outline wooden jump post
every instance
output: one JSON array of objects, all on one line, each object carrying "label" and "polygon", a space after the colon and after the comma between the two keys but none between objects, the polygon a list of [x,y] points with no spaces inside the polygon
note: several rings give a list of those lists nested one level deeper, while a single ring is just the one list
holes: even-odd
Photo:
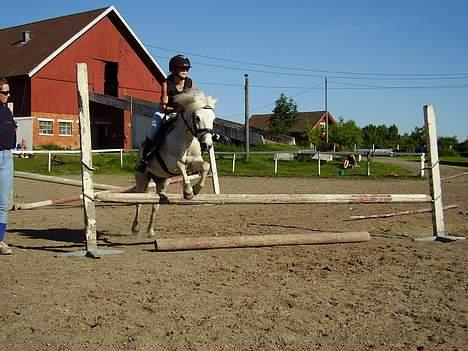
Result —
[{"label": "wooden jump post", "polygon": [[432,199],[433,199],[431,203],[432,210],[433,236],[415,239],[421,241],[452,241],[466,239],[461,237],[446,235],[443,210],[441,180],[439,163],[437,139],[435,113],[433,105],[425,105],[423,109],[424,111],[424,116],[426,136],[426,142],[428,150],[429,174],[430,191]]},{"label": "wooden jump post", "polygon": [[123,251],[117,250],[106,250],[98,249],[97,244],[95,198],[93,183],[93,174],[91,146],[91,131],[89,105],[88,76],[87,71],[87,65],[83,63],[77,63],[77,88],[78,98],[80,141],[81,151],[81,167],[82,189],[82,195],[84,207],[84,213],[86,240],[86,250],[82,251],[63,254],[60,256],[85,256],[93,258],[100,258],[101,255],[118,254]]}]

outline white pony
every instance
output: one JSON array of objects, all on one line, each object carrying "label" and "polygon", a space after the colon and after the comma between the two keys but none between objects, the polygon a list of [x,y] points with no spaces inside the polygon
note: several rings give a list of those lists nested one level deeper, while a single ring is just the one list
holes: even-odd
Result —
[{"label": "white pony", "polygon": [[[210,167],[209,163],[202,159],[202,150],[209,150],[212,146],[213,123],[215,118],[214,109],[217,100],[199,91],[191,91],[176,96],[175,100],[184,110],[166,124],[165,128],[167,129],[159,148],[148,163],[146,173],[135,172],[136,185],[135,192],[146,192],[151,178],[156,182],[156,194],[165,194],[171,176],[182,175],[183,179],[183,193],[185,199],[191,199],[203,189]],[[149,237],[154,236],[154,219],[155,213],[159,208],[159,204],[152,206],[152,211],[147,231]],[[131,230],[135,234],[139,232],[139,215],[141,204],[137,204],[135,216]],[[201,172],[200,180],[192,187],[186,171]]]}]

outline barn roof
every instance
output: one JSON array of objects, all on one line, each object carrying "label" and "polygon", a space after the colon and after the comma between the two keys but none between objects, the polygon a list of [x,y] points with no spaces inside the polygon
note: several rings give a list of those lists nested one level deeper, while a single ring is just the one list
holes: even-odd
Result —
[{"label": "barn roof", "polygon": [[[27,75],[31,77],[102,19],[106,16],[110,16],[120,24],[119,28],[123,28],[129,35],[129,40],[133,41],[140,55],[153,73],[166,77],[164,72],[114,6],[54,18],[7,28],[0,29],[0,77],[7,77]],[[23,42],[23,32],[30,32],[31,41]]]},{"label": "barn roof", "polygon": [[[325,118],[326,111],[312,111],[310,112],[299,112],[297,117],[296,122],[288,131],[290,133],[300,132],[301,133],[305,131],[308,123],[315,128],[321,120]],[[252,115],[249,120],[249,125],[256,128],[264,130],[268,130],[269,122],[272,114],[258,114],[256,115]],[[329,112],[329,124],[334,124],[337,122]]]}]

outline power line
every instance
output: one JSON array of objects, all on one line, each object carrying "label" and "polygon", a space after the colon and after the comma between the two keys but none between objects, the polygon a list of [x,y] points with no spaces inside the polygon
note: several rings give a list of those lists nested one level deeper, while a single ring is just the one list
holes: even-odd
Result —
[{"label": "power line", "polygon": [[329,89],[387,89],[440,89],[461,88],[467,88],[468,84],[450,85],[442,85],[420,86],[389,86],[371,85],[357,84],[341,82],[332,82],[330,83],[349,86],[348,88],[342,87],[343,88],[333,87]]},{"label": "power line", "polygon": [[[390,86],[374,85],[356,84],[341,82],[328,81],[328,83],[336,84],[341,85],[345,85],[348,87],[332,87],[328,86],[328,89],[333,90],[358,90],[365,89],[370,90],[393,89],[446,89],[467,88],[468,84],[450,85],[409,86]],[[305,89],[306,91],[314,89],[322,89],[319,87],[291,86],[282,86],[260,85],[251,85],[249,86],[254,88],[277,89]],[[243,87],[243,85],[234,83],[227,83],[205,82],[197,82],[198,85],[226,86],[231,87]]]},{"label": "power line", "polygon": [[[464,76],[436,77],[432,78],[426,77],[405,78],[401,78],[365,77],[339,76],[329,76],[313,74],[301,73],[295,73],[274,71],[254,69],[213,64],[195,61],[191,61],[198,65],[206,66],[225,69],[235,70],[245,72],[252,72],[268,74],[273,74],[279,76],[288,76],[305,77],[324,78],[326,77],[334,79],[366,80],[378,80],[382,81],[391,80],[402,81],[425,80],[449,80],[468,79],[468,76]],[[169,57],[158,56],[161,58],[168,59]]]},{"label": "power line", "polygon": [[[298,93],[291,96],[289,97],[292,98],[293,98],[306,93],[307,92],[314,89],[321,89],[321,85],[322,87],[324,83],[320,83],[320,84],[307,88],[304,90]],[[260,106],[253,109],[250,109],[250,112],[258,111],[259,110],[272,106],[276,104],[276,100],[275,102],[267,104],[267,105]],[[226,116],[226,118],[229,118],[239,116],[244,114],[242,113],[238,113],[234,114]]]},{"label": "power line", "polygon": [[[459,79],[468,78],[468,72],[454,73],[385,73],[363,72],[340,71],[330,70],[322,70],[300,67],[295,67],[276,65],[239,60],[230,59],[211,56],[194,53],[181,50],[170,49],[158,46],[148,44],[144,44],[148,47],[171,52],[183,52],[188,55],[193,56],[214,60],[228,62],[243,64],[262,67],[274,68],[288,70],[305,71],[329,74],[335,74],[358,75],[365,76],[378,76],[401,77],[416,77],[407,79],[415,79],[418,77],[428,77],[425,79]],[[372,78],[375,79],[385,79],[381,77],[379,78]],[[322,75],[318,77],[324,77]],[[427,78],[429,77],[435,77],[433,78]],[[458,77],[463,76],[465,77]]]}]

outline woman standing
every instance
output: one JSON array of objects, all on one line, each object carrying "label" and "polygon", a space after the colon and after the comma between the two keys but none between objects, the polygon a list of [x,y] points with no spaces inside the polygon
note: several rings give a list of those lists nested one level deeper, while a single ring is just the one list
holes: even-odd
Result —
[{"label": "woman standing", "polygon": [[11,150],[15,148],[16,142],[16,124],[13,118],[12,114],[7,105],[7,102],[10,95],[9,84],[5,78],[0,78],[0,255],[8,255],[12,253],[11,249],[4,242],[7,223],[7,218],[9,206],[9,200],[13,182],[13,163]]}]

